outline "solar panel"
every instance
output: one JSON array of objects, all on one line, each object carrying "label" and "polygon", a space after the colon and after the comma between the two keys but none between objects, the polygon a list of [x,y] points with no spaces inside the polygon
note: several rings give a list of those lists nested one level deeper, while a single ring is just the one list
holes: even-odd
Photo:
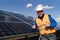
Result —
[{"label": "solar panel", "polygon": [[4,22],[2,21],[6,22],[4,21],[9,22],[24,22],[22,21],[17,19],[17,18],[10,16],[5,16],[7,15],[3,16],[5,15],[0,15],[0,22]]},{"label": "solar panel", "polygon": [[0,15],[6,15],[10,16],[12,15],[8,14],[8,12],[0,10]]},{"label": "solar panel", "polygon": [[[5,14],[4,12],[2,16],[2,13],[0,12],[1,13],[0,18],[0,37],[10,36],[15,35],[21,34],[32,33],[31,29],[32,31],[32,27],[28,24],[27,23],[20,20],[19,20],[20,18],[28,22],[28,23],[32,21],[33,20],[25,19],[24,16],[20,15],[19,18],[19,19],[18,19],[13,16],[19,17],[16,15],[19,15],[19,14],[11,16],[6,12]],[[4,14],[6,16],[3,16]],[[12,14],[13,14],[13,13],[12,12]],[[7,16],[7,14],[8,14],[8,15]]]},{"label": "solar panel", "polygon": [[5,21],[5,17],[0,15],[0,21]]},{"label": "solar panel", "polygon": [[[31,26],[24,23],[10,23],[10,22],[0,22],[0,31],[1,33],[0,33],[0,38],[1,36],[11,36],[11,35],[18,35],[19,34],[31,33]],[[2,34],[2,35],[1,35]]]},{"label": "solar panel", "polygon": [[12,14],[12,15],[17,17],[25,21],[30,23],[31,25],[33,21],[34,20],[30,18],[32,17],[28,18],[21,14],[19,14],[8,12],[8,14]]}]

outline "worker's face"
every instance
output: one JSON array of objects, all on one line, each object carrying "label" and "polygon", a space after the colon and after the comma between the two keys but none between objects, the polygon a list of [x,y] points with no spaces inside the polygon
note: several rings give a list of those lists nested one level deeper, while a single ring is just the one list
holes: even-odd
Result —
[{"label": "worker's face", "polygon": [[37,11],[38,16],[41,17],[44,13],[42,9],[41,11]]}]

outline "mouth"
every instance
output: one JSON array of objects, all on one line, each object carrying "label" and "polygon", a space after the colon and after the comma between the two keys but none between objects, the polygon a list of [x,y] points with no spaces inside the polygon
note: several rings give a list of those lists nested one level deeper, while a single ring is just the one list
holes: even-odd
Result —
[{"label": "mouth", "polygon": [[39,14],[37,15],[41,15],[43,14]]}]

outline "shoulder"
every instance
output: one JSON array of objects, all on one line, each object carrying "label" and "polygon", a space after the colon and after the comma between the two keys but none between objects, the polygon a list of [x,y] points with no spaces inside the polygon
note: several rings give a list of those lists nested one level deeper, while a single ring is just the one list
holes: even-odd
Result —
[{"label": "shoulder", "polygon": [[51,17],[51,15],[49,14],[45,14],[46,16]]},{"label": "shoulder", "polygon": [[34,19],[36,20],[40,18],[38,18],[38,17]]},{"label": "shoulder", "polygon": [[50,16],[52,15],[49,14],[44,14]]},{"label": "shoulder", "polygon": [[45,14],[46,17],[51,17],[51,15],[49,14]]}]

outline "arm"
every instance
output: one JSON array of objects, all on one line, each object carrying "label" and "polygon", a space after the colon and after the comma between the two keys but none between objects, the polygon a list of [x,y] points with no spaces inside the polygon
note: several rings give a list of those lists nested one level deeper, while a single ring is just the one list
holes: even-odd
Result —
[{"label": "arm", "polygon": [[57,23],[49,14],[50,26],[52,28],[54,28],[57,24]]},{"label": "arm", "polygon": [[38,28],[36,24],[36,19],[33,23],[32,28],[32,32],[38,32],[38,29],[36,28]]},{"label": "arm", "polygon": [[34,21],[32,27],[34,30],[36,27],[36,21]]}]

